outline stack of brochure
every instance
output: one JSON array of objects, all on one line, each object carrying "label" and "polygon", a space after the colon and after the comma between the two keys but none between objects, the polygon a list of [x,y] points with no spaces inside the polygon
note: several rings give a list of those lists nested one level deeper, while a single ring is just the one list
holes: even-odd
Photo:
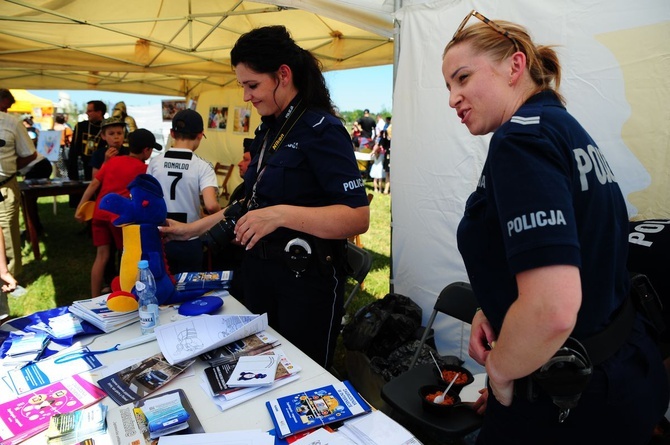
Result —
[{"label": "stack of brochure", "polygon": [[274,348],[280,344],[279,340],[265,331],[261,331],[220,347],[204,353],[200,355],[200,358],[208,362],[210,366],[222,365],[228,363],[235,363],[240,357],[247,356],[253,356],[265,352]]},{"label": "stack of brochure", "polygon": [[204,290],[214,290],[227,289],[232,279],[233,273],[232,271],[208,271],[204,272],[187,272],[179,273],[175,276],[176,284],[175,286],[177,291],[206,289]]},{"label": "stack of brochure", "polygon": [[107,298],[110,294],[106,294],[95,298],[75,301],[69,308],[70,312],[100,329],[106,333],[112,332],[135,322],[139,320],[138,310],[123,312],[113,311],[107,307]]}]

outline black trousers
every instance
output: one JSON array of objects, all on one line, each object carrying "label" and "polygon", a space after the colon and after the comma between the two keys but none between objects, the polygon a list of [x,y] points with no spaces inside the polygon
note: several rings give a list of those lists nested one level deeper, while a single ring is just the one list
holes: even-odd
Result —
[{"label": "black trousers", "polygon": [[323,268],[318,266],[314,257],[307,269],[298,276],[280,259],[262,259],[248,252],[244,257],[242,268],[244,279],[244,304],[253,313],[259,314],[267,313],[270,325],[325,369],[332,365],[337,338],[340,331],[342,317],[344,313],[344,286],[346,278],[333,267]]}]

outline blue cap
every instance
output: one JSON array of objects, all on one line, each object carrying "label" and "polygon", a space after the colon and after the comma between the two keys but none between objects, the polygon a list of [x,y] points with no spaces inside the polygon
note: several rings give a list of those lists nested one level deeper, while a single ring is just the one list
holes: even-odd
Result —
[{"label": "blue cap", "polygon": [[138,268],[143,269],[145,269],[149,267],[149,264],[147,260],[140,260],[138,263]]}]

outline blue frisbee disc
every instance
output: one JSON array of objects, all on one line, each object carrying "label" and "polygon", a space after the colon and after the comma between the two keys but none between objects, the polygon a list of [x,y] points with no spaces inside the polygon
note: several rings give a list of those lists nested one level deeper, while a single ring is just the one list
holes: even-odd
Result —
[{"label": "blue frisbee disc", "polygon": [[223,299],[216,297],[199,297],[199,298],[182,303],[178,310],[178,314],[186,316],[192,316],[204,314],[210,314],[216,312],[223,304]]}]

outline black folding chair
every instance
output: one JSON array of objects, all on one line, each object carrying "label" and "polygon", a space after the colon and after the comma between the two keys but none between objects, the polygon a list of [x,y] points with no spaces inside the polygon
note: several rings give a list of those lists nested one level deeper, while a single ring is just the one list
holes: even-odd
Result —
[{"label": "black folding chair", "polygon": [[412,423],[441,437],[450,438],[461,438],[481,427],[482,418],[466,405],[455,406],[448,416],[440,415],[425,411],[422,406],[418,391],[421,386],[436,382],[436,376],[433,363],[415,366],[420,352],[427,339],[432,333],[432,325],[438,313],[447,314],[467,323],[471,323],[477,308],[477,303],[469,284],[464,282],[456,282],[450,284],[443,289],[437,299],[432,313],[426,326],[418,348],[411,361],[409,370],[384,385],[381,393],[382,399],[388,403],[397,413],[406,418]]},{"label": "black folding chair", "polygon": [[352,242],[348,240],[348,263],[350,270],[349,276],[357,282],[345,301],[344,305],[345,309],[349,304],[355,295],[361,288],[364,280],[371,268],[372,264],[372,256],[369,252],[362,248],[357,246]]}]

